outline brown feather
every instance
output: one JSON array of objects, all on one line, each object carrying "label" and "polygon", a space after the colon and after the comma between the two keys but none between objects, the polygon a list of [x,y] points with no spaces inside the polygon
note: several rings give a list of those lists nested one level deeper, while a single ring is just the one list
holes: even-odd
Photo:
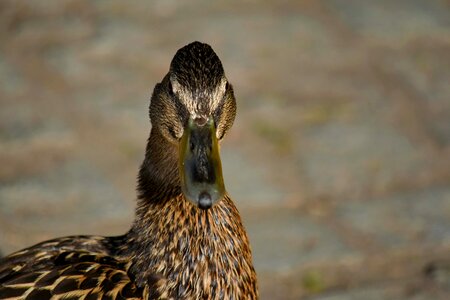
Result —
[{"label": "brown feather", "polygon": [[211,208],[204,210],[186,200],[181,190],[178,169],[178,141],[189,116],[205,116],[214,118],[217,130],[216,135],[220,140],[232,125],[236,112],[236,104],[232,88],[225,78],[221,62],[210,46],[196,42],[181,48],[175,56],[168,75],[155,87],[150,106],[152,128],[138,180],[138,202],[135,220],[129,232],[118,237],[74,236],[50,240],[12,254],[0,260],[0,299],[82,299],[86,300],[97,299],[258,299],[256,275],[252,262],[250,245],[238,211],[228,195]]}]

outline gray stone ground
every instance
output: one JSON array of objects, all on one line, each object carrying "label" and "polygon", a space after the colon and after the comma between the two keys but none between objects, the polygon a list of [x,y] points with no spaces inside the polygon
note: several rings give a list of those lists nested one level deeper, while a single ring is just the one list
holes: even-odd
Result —
[{"label": "gray stone ground", "polygon": [[250,1],[126,1],[4,1],[0,3],[0,250],[7,253],[51,237],[80,233],[113,235],[126,231],[133,217],[136,172],[141,161],[150,126],[147,116],[148,101],[153,87],[163,76],[173,55],[178,48],[194,40],[206,41],[216,49],[235,88],[239,109],[236,124],[222,147],[226,184],[243,215],[252,243],[262,299],[450,299],[450,1],[427,0],[399,1],[382,0]]}]

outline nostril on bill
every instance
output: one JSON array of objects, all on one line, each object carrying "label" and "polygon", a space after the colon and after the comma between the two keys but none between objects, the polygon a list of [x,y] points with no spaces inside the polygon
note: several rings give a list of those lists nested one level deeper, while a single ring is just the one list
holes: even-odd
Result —
[{"label": "nostril on bill", "polygon": [[212,198],[210,194],[207,192],[205,191],[201,193],[200,194],[198,198],[198,204],[199,208],[204,209],[209,209],[212,205]]}]

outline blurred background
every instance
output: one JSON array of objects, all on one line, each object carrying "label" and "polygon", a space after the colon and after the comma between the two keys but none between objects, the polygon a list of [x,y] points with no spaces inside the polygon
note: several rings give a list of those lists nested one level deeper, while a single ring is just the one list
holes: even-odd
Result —
[{"label": "blurred background", "polygon": [[14,1],[2,0],[0,4],[0,249],[5,254],[53,237],[75,234],[117,235],[126,232],[133,218],[136,177],[150,129],[148,106],[153,87],[166,73],[175,51],[195,39],[209,43],[220,57],[238,100],[238,113],[235,125],[221,147],[226,186],[242,214],[251,239],[262,299],[450,299],[450,2],[435,0],[392,1],[388,0],[246,1]]}]

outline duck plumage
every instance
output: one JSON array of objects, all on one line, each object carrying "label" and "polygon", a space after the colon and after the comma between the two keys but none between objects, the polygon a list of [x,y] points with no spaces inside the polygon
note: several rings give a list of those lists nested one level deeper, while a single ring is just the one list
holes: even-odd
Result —
[{"label": "duck plumage", "polygon": [[160,83],[155,86],[150,105],[150,116],[152,127],[145,154],[138,176],[138,200],[135,220],[126,235],[112,237],[88,236],[73,236],[50,240],[12,254],[0,260],[0,299],[242,299],[258,299],[256,275],[253,266],[249,241],[237,209],[224,189],[217,143],[221,140],[234,121],[236,106],[233,91],[225,76],[221,62],[210,46],[199,42],[194,42],[178,50],[171,64],[169,72]]}]

